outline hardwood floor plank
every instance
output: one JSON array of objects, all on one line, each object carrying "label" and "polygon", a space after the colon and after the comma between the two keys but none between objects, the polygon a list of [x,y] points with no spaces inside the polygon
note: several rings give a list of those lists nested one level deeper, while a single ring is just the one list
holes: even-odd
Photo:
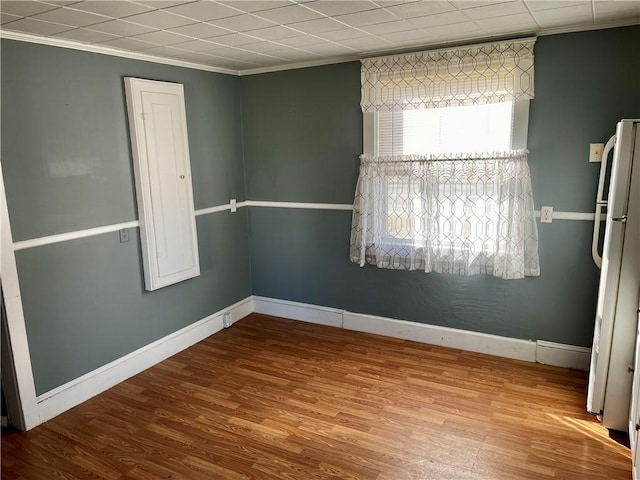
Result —
[{"label": "hardwood floor plank", "polygon": [[612,439],[593,417],[585,412],[586,374],[581,372],[255,314],[27,433],[2,432],[2,478],[38,480],[64,479],[153,480],[327,479],[390,480],[631,479],[630,450]]}]

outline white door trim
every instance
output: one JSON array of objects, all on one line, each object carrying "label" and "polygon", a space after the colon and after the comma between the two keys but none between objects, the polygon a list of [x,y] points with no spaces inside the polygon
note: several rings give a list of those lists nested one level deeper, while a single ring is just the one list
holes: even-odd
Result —
[{"label": "white door trim", "polygon": [[40,424],[40,419],[36,401],[36,393],[28,343],[18,275],[8,210],[1,166],[0,167],[0,279],[4,294],[7,319],[7,328],[12,350],[17,387],[18,401],[22,410],[23,419],[12,419],[19,428],[29,429]]}]

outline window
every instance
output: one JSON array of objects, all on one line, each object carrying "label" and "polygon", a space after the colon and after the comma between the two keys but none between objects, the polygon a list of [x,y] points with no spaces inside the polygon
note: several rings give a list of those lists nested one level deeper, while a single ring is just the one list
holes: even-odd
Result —
[{"label": "window", "polygon": [[369,263],[382,268],[409,269],[464,274],[490,274],[505,278],[521,278],[526,275],[538,275],[537,236],[526,151],[529,100],[533,97],[533,41],[518,41],[363,60],[362,75],[362,102],[364,126],[364,152],[354,206],[351,246],[351,260],[362,265]]},{"label": "window", "polygon": [[377,146],[379,155],[471,152],[488,151],[503,151],[511,149],[511,137],[513,110],[513,102],[469,106],[387,112],[379,112],[377,126]]},{"label": "window", "polygon": [[[513,124],[517,122],[517,131],[522,132],[516,140],[520,147],[526,148],[526,135],[528,120],[528,99],[517,102],[505,102],[501,103],[373,113],[376,117],[374,134],[376,150],[380,156],[433,154],[464,154],[468,152],[500,152],[512,150]],[[450,237],[452,248],[460,250],[466,248],[478,253],[490,253],[497,240],[495,229],[483,228],[484,219],[496,217],[498,207],[489,190],[480,187],[477,181],[465,185],[466,191],[463,199],[459,197],[453,202],[444,202],[439,222],[437,245],[442,248]],[[419,221],[423,216],[418,182],[408,185],[405,176],[396,176],[388,179],[385,188],[387,219],[384,241],[388,244],[394,241],[414,246],[420,245],[423,230]],[[468,215],[465,224],[452,223],[449,219],[464,216],[465,205],[473,205],[475,215]],[[438,194],[448,198],[447,190],[452,187],[450,182],[444,181],[436,186]],[[518,103],[518,119],[514,116],[516,103]]]}]

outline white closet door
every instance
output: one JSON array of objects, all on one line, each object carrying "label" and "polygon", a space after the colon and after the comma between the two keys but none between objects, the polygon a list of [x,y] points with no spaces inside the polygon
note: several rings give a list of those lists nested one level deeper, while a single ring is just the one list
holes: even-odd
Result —
[{"label": "white closet door", "polygon": [[199,264],[193,200],[183,85],[131,78],[126,77],[125,81],[138,204],[146,289],[154,290],[199,275]]}]

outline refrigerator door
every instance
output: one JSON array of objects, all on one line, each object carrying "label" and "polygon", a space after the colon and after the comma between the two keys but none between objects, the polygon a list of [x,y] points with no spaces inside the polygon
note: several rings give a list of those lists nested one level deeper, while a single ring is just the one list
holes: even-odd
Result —
[{"label": "refrigerator door", "polygon": [[602,264],[597,304],[587,400],[587,411],[598,414],[603,413],[608,378],[617,302],[618,297],[625,224],[622,220],[627,215],[633,148],[635,141],[635,127],[633,122],[621,121],[617,125],[616,135],[617,139],[614,151],[609,193],[609,201],[602,259]]}]

